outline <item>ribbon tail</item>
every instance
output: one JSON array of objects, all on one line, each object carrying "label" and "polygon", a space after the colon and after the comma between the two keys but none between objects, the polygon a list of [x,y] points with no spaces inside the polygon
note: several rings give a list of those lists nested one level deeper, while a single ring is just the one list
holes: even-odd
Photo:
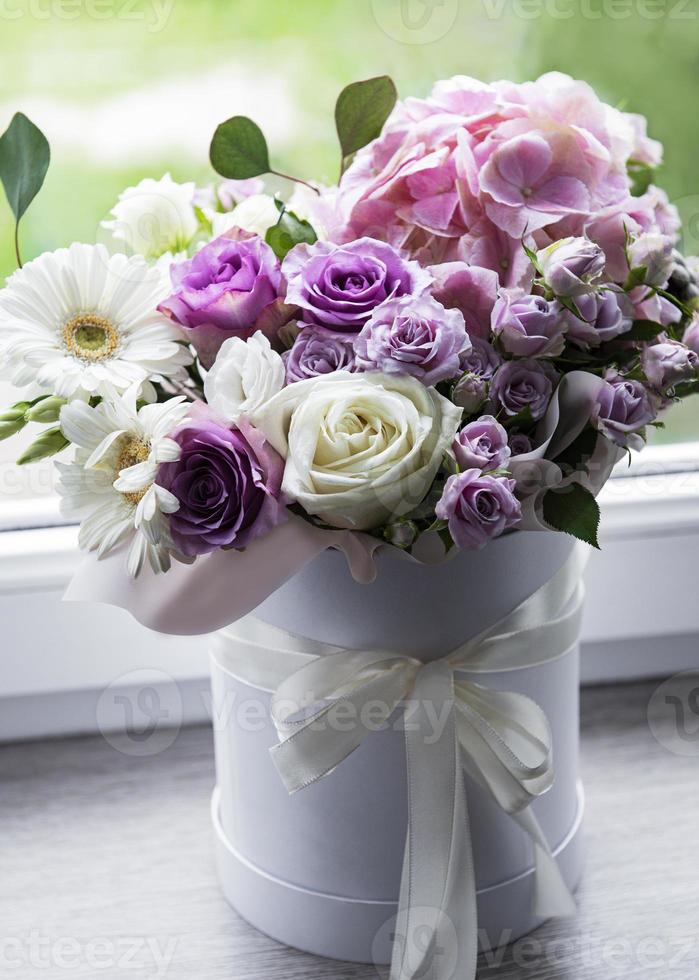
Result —
[{"label": "ribbon tail", "polygon": [[538,821],[530,807],[510,815],[532,839],[534,844],[535,876],[534,910],[537,915],[543,918],[561,918],[575,915],[576,907],[574,899],[563,878],[557,862],[551,851]]},{"label": "ribbon tail", "polygon": [[476,891],[468,816],[454,711],[453,674],[447,663],[436,662],[423,668],[418,677],[414,692],[414,707],[404,719],[408,774],[409,822],[390,974],[390,980],[447,980],[457,976],[462,980],[475,980],[478,949]]}]

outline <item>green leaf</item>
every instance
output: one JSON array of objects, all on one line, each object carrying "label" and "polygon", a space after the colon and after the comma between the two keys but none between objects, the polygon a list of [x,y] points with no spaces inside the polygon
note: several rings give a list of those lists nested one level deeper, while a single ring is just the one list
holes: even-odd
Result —
[{"label": "green leaf", "polygon": [[18,223],[42,187],[50,161],[50,147],[43,133],[23,113],[16,113],[7,129],[0,139],[0,176],[11,208]]},{"label": "green leaf", "polygon": [[246,179],[270,172],[271,168],[266,140],[260,128],[250,118],[243,116],[234,116],[218,126],[213,137],[210,148],[210,161],[217,173],[228,179]]},{"label": "green leaf", "polygon": [[7,129],[0,139],[0,177],[15,219],[15,247],[18,263],[21,267],[18,237],[19,222],[42,187],[50,162],[50,147],[43,133],[23,113],[16,113]]},{"label": "green leaf", "polygon": [[598,534],[600,519],[599,507],[593,495],[579,483],[573,483],[564,488],[549,490],[545,495],[543,501],[543,516],[545,521],[551,528],[571,535],[599,549]]},{"label": "green leaf", "polygon": [[563,470],[564,474],[569,475],[575,472],[586,469],[590,459],[595,451],[599,435],[598,431],[588,425],[578,436],[555,460],[558,466]]},{"label": "green leaf", "polygon": [[283,209],[277,224],[268,229],[265,239],[280,260],[284,259],[288,252],[296,245],[300,243],[312,244],[317,241],[317,235],[309,222],[298,218],[293,212]]},{"label": "green leaf", "polygon": [[343,159],[343,172],[346,159],[379,135],[397,100],[397,90],[391,78],[383,75],[350,84],[343,89],[337,100],[335,108],[335,122]]},{"label": "green leaf", "polygon": [[643,195],[654,181],[655,175],[655,169],[647,164],[636,160],[630,159],[627,164],[627,169],[628,175],[632,183],[631,190],[632,195],[638,197]]},{"label": "green leaf", "polygon": [[543,275],[536,252],[526,245],[523,238],[521,242],[522,247],[527,257],[530,261],[536,271],[540,276]]},{"label": "green leaf", "polygon": [[525,408],[514,416],[500,420],[504,428],[508,430],[512,429],[516,427],[521,428],[525,428],[531,426],[534,421],[530,407],[526,406]]},{"label": "green leaf", "polygon": [[640,285],[644,284],[648,273],[648,270],[646,266],[640,266],[630,270],[629,274],[624,284],[624,290],[628,292]]},{"label": "green leaf", "polygon": [[627,341],[635,341],[642,342],[654,340],[665,328],[663,325],[651,320],[640,319],[634,321],[630,330],[622,335],[620,339]]},{"label": "green leaf", "polygon": [[579,320],[583,321],[584,319],[579,309],[574,301],[571,297],[563,297],[559,296],[557,299],[563,307],[573,313]]},{"label": "green leaf", "polygon": [[27,449],[17,461],[18,465],[24,465],[28,463],[35,462],[54,455],[59,452],[70,444],[61,431],[60,427],[56,427],[44,431]]}]

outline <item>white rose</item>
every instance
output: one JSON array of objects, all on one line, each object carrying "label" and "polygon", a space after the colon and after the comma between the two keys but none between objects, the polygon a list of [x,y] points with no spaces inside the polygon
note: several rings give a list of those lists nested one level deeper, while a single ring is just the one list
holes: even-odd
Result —
[{"label": "white rose", "polygon": [[674,267],[673,250],[673,242],[668,236],[658,233],[643,233],[633,240],[628,248],[628,256],[630,269],[645,267],[646,273],[643,281],[645,285],[659,287],[666,285]]},{"label": "white rose", "polygon": [[289,385],[252,418],[272,445],[286,460],[283,489],[307,511],[332,526],[357,530],[370,529],[412,510],[426,495],[460,423],[462,411],[434,390],[407,376],[390,376],[379,373],[354,374],[338,372]]},{"label": "white rose", "polygon": [[212,217],[212,232],[214,237],[218,237],[233,227],[237,227],[249,232],[254,233],[264,238],[268,229],[278,223],[279,213],[273,197],[266,194],[254,194],[242,200],[232,211],[225,213],[215,213]]},{"label": "white rose", "polygon": [[271,347],[267,338],[258,330],[247,342],[238,337],[230,338],[223,343],[204,383],[204,389],[207,402],[217,414],[231,422],[235,422],[243,415],[249,415],[261,408],[283,388],[285,377],[285,371],[282,359]]},{"label": "white rose", "polygon": [[161,180],[145,179],[135,186],[127,188],[120,196],[117,203],[111,211],[112,220],[102,222],[102,227],[110,231],[114,240],[124,247],[128,253],[141,255],[149,259],[156,259],[165,254],[185,251],[197,232],[199,224],[193,202],[195,183],[177,184],[167,173]]}]

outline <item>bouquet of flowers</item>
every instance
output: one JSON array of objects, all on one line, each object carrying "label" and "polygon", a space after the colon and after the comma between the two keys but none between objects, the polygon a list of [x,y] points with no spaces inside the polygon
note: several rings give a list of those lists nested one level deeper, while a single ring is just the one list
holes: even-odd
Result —
[{"label": "bouquet of flowers", "polygon": [[[148,178],[119,196],[99,244],[73,244],[20,265],[0,293],[0,361],[6,377],[23,390],[20,400],[0,416],[0,438],[9,437],[31,422],[46,426],[19,461],[25,463],[70,450],[73,459],[56,463],[65,516],[81,519],[80,543],[102,557],[121,545],[133,576],[148,562],[155,571],[221,549],[244,549],[288,519],[366,534],[417,555],[428,540],[444,549],[477,549],[514,528],[554,528],[596,544],[599,513],[595,497],[623,452],[642,445],[646,432],[672,402],[699,390],[699,261],[678,254],[678,213],[653,180],[663,149],[646,135],[645,119],[604,105],[587,85],[555,72],[527,84],[483,83],[462,75],[436,84],[429,98],[398,101],[392,81],[385,76],[348,85],[337,101],[335,116],[341,151],[341,177],[332,188],[289,178],[274,168],[264,136],[252,120],[238,115],[220,125],[211,143],[211,163],[223,181],[207,188]],[[39,129],[19,113],[0,140],[0,175],[18,223],[39,189],[49,164],[49,147]],[[264,175],[283,187],[296,185],[291,195],[265,193]]]}]

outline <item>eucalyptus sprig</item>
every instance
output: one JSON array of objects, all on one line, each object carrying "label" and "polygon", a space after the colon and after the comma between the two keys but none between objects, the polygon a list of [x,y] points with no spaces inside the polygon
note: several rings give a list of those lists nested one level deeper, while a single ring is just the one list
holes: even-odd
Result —
[{"label": "eucalyptus sprig", "polygon": [[282,172],[271,166],[267,141],[260,127],[251,119],[245,116],[234,116],[220,124],[215,131],[210,147],[210,161],[215,171],[226,179],[244,180],[265,174],[272,174],[281,178],[300,183],[319,194],[319,189],[306,180]]},{"label": "eucalyptus sprig", "polygon": [[0,138],[0,178],[15,219],[14,242],[18,266],[22,268],[22,263],[19,242],[19,223],[43,185],[50,161],[50,149],[48,141],[40,129],[23,114],[18,112],[14,116],[8,128]]}]

